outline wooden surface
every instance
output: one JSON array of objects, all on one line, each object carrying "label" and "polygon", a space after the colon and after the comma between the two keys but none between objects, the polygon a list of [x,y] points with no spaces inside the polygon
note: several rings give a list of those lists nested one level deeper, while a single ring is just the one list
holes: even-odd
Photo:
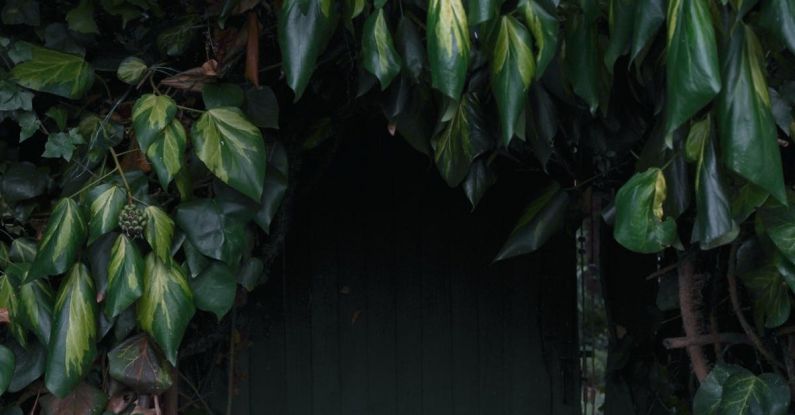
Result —
[{"label": "wooden surface", "polygon": [[[485,196],[481,206],[472,214],[461,189],[448,189],[426,158],[410,149],[401,139],[384,134],[343,140],[335,159],[318,181],[301,180],[307,194],[296,201],[283,267],[254,298],[262,312],[262,331],[251,334],[251,346],[242,352],[238,369],[245,379],[235,403],[236,413],[291,415],[572,415],[577,413],[575,268],[573,239],[563,236],[537,254],[491,265],[491,261],[529,198],[546,184],[526,176],[507,176]],[[516,195],[517,183],[527,183],[527,193]]]}]

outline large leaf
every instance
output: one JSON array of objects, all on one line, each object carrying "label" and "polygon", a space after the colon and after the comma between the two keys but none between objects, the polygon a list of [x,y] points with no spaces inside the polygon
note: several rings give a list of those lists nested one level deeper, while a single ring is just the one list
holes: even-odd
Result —
[{"label": "large leaf", "polygon": [[30,268],[25,282],[44,276],[61,274],[67,271],[77,258],[78,252],[85,242],[88,235],[88,227],[80,206],[72,198],[64,198],[59,201],[54,208],[40,242],[36,256]]},{"label": "large leaf", "polygon": [[151,144],[146,151],[146,155],[157,175],[162,188],[167,189],[169,184],[180,170],[182,168],[184,155],[187,144],[187,137],[184,128],[178,119],[173,119],[165,128],[162,132]]},{"label": "large leaf", "polygon": [[215,262],[206,268],[195,278],[190,280],[190,285],[193,291],[196,307],[199,309],[211,312],[215,314],[219,320],[230,310],[234,302],[235,298],[237,282],[234,274],[230,268],[225,263]]},{"label": "large leaf", "polygon": [[675,220],[669,217],[664,219],[663,205],[666,197],[666,182],[663,172],[658,168],[651,168],[641,173],[637,173],[620,188],[615,199],[616,212],[614,230],[614,237],[621,245],[630,250],[641,253],[656,253],[677,242],[678,238]]},{"label": "large leaf", "polygon": [[383,91],[400,71],[402,63],[399,55],[394,46],[391,33],[386,21],[384,9],[380,8],[372,13],[365,22],[362,37],[362,63],[364,68],[378,78]]},{"label": "large leaf", "polygon": [[645,0],[638,1],[635,10],[635,16],[633,29],[630,62],[634,61],[640,53],[651,41],[665,20],[666,16],[664,0]]},{"label": "large leaf", "polygon": [[468,176],[462,185],[464,191],[474,211],[482,197],[489,188],[496,183],[497,176],[484,158],[479,158],[471,166]]},{"label": "large leaf", "polygon": [[461,0],[430,0],[428,4],[427,19],[427,46],[431,72],[432,86],[451,98],[458,101],[463,89],[466,78],[470,54],[470,43],[467,16]]},{"label": "large leaf", "polygon": [[775,123],[771,109],[771,104],[765,79],[763,53],[754,34],[749,27],[741,25],[733,31],[722,64],[723,76],[725,84],[718,101],[718,128],[721,139],[722,158],[725,165],[730,169],[765,190],[782,203],[786,203],[785,187],[780,156],[778,148]]},{"label": "large leaf", "polygon": [[771,199],[766,202],[758,211],[757,219],[762,225],[766,234],[770,238],[781,253],[791,262],[795,263],[795,194],[789,193],[790,202],[788,206],[783,205]]},{"label": "large leaf", "polygon": [[227,83],[213,83],[202,86],[202,98],[207,109],[223,107],[235,107],[242,108],[245,98],[245,94],[241,87],[235,84]]},{"label": "large leaf", "polygon": [[49,285],[45,280],[41,279],[22,285],[18,288],[19,310],[19,317],[22,324],[35,334],[41,344],[45,346],[49,344],[52,328],[53,305],[54,295]]},{"label": "large leaf", "polygon": [[245,115],[237,108],[227,107],[210,109],[202,115],[193,126],[192,135],[196,155],[208,168],[214,175],[230,186],[253,199],[258,201],[261,197],[266,169],[266,150],[260,130],[246,119]]},{"label": "large leaf", "polygon": [[767,263],[740,275],[739,277],[750,293],[753,301],[754,315],[765,327],[777,327],[786,322],[790,315],[791,307],[789,295],[790,289],[773,263]]},{"label": "large leaf", "polygon": [[626,54],[630,49],[632,33],[636,20],[636,9],[638,2],[637,0],[610,0],[609,5],[609,24],[610,30],[609,43],[605,52],[604,61],[608,70],[612,73],[614,65],[619,56]]},{"label": "large leaf", "polygon": [[88,224],[89,230],[89,245],[100,236],[118,227],[119,215],[127,202],[127,196],[126,192],[122,187],[112,184],[107,183],[96,186],[87,193],[87,201],[91,217]]},{"label": "large leaf", "polygon": [[94,81],[94,69],[82,57],[49,49],[30,45],[30,59],[15,66],[10,73],[12,79],[22,86],[38,91],[50,93],[71,99],[79,99],[90,89]]},{"label": "large leaf", "polygon": [[718,164],[711,118],[707,118],[691,126],[687,140],[686,149],[688,159],[696,164],[695,192],[697,205],[696,218],[693,228],[691,240],[700,242],[701,248],[705,250],[731,242],[739,234],[739,228],[732,218],[732,213],[729,199],[725,191]]},{"label": "large leaf", "polygon": [[186,277],[181,268],[170,260],[166,262],[161,261],[156,255],[150,253],[145,259],[144,290],[143,295],[137,304],[137,319],[140,326],[145,332],[152,336],[164,352],[166,357],[173,365],[177,365],[177,353],[186,328],[195,311],[193,296]]},{"label": "large leaf", "polygon": [[142,295],[144,265],[142,257],[137,247],[124,234],[120,234],[116,239],[111,250],[110,260],[108,264],[108,272],[107,293],[105,299],[105,313],[107,317],[114,318],[128,307]]},{"label": "large leaf", "polygon": [[534,75],[535,67],[535,62],[531,48],[530,35],[525,27],[515,19],[509,16],[503,16],[499,22],[499,29],[493,49],[491,68],[491,79],[492,89],[495,96],[500,119],[502,144],[507,147],[514,134],[514,127],[525,105],[527,91]]},{"label": "large leaf", "polygon": [[168,96],[162,95],[146,94],[137,99],[133,107],[132,119],[135,135],[142,152],[146,153],[152,143],[161,136],[162,131],[169,125],[174,118],[177,110],[176,103]]},{"label": "large leaf", "polygon": [[203,254],[231,265],[235,264],[239,261],[245,241],[245,232],[244,223],[234,216],[224,211],[223,207],[217,200],[203,199],[198,199],[180,205],[177,209],[175,218],[178,225],[186,235],[191,244]]},{"label": "large leaf", "polygon": [[278,24],[278,37],[287,83],[295,93],[296,100],[301,97],[316,66],[316,62],[334,31],[337,19],[333,0],[286,0],[282,6]]},{"label": "large leaf", "polygon": [[245,93],[245,112],[250,121],[257,126],[261,128],[266,128],[279,129],[279,104],[275,95],[272,89],[266,86],[248,89]]},{"label": "large leaf", "polygon": [[434,152],[434,159],[441,175],[450,187],[454,187],[461,183],[467,176],[471,163],[476,157],[489,149],[491,143],[486,130],[485,120],[482,115],[479,101],[474,94],[467,94],[457,106],[451,120],[447,124],[443,131],[431,141]]},{"label": "large leaf", "polygon": [[48,352],[45,379],[46,388],[61,399],[69,394],[87,373],[93,363],[97,351],[95,343],[97,339],[97,313],[96,296],[93,281],[85,265],[76,263],[59,289],[54,308],[54,322]]},{"label": "large leaf", "polygon": [[276,142],[269,153],[269,158],[267,170],[260,206],[254,218],[255,222],[266,232],[269,232],[271,224],[281,204],[288,187],[289,170],[287,153],[282,143]]},{"label": "large leaf", "polygon": [[18,392],[24,389],[39,378],[44,372],[46,360],[46,350],[38,342],[32,341],[24,348],[15,342],[10,343],[9,348],[13,351],[15,358],[15,365],[12,379],[8,387],[8,391],[12,393]]},{"label": "large leaf", "polygon": [[147,241],[152,248],[153,252],[163,261],[167,261],[171,259],[171,248],[174,232],[174,221],[168,215],[168,214],[158,207],[154,206],[148,206],[145,210],[147,221],[144,234]]},{"label": "large leaf", "polygon": [[532,147],[534,155],[546,172],[548,163],[554,151],[554,138],[557,133],[557,112],[555,104],[551,99],[545,88],[539,82],[530,88],[528,99],[528,103],[525,110],[525,123],[526,139]]},{"label": "large leaf", "polygon": [[415,24],[410,18],[403,16],[399,21],[395,36],[396,47],[402,57],[403,69],[415,82],[417,82],[424,68],[426,55],[424,46],[418,30]]},{"label": "large leaf", "polygon": [[495,261],[501,260],[536,251],[554,235],[563,226],[569,199],[567,193],[561,190],[559,185],[555,184],[546,189],[544,193],[533,201],[524,211],[507,240],[496,257]]},{"label": "large leaf", "polygon": [[666,97],[665,101],[666,123],[665,134],[672,132],[713,99],[721,89],[721,80],[718,63],[718,54],[712,20],[707,3],[702,0],[670,0],[667,13],[668,21],[666,61]]},{"label": "large leaf", "polygon": [[694,398],[693,405],[693,409],[694,415],[717,415],[723,393],[723,384],[734,374],[746,374],[750,372],[746,369],[735,365],[729,365],[718,363],[710,372],[701,384]]},{"label": "large leaf", "polygon": [[104,409],[107,402],[107,397],[102,391],[95,387],[86,383],[81,383],[69,394],[60,398],[52,395],[46,395],[41,398],[42,415],[96,415],[101,414]]},{"label": "large leaf", "polygon": [[173,384],[171,369],[161,356],[160,352],[150,343],[147,335],[139,334],[128,339],[118,345],[108,353],[109,373],[112,378],[130,387],[138,393],[149,394],[161,394]]},{"label": "large leaf", "polygon": [[15,355],[9,348],[1,344],[0,345],[0,397],[4,394],[8,388],[11,382],[15,367]]},{"label": "large leaf", "polygon": [[762,2],[762,5],[758,17],[757,24],[760,29],[772,34],[774,38],[778,41],[778,45],[784,45],[793,53],[795,53],[795,4],[790,0],[767,0]]},{"label": "large leaf", "polygon": [[566,26],[567,32],[565,49],[566,53],[564,62],[567,76],[572,85],[573,91],[586,102],[591,113],[595,113],[599,105],[600,95],[603,88],[603,79],[601,70],[604,66],[600,57],[597,34],[596,21],[583,13],[579,13],[569,19]]},{"label": "large leaf", "polygon": [[722,395],[718,413],[722,415],[750,415],[754,414],[767,415],[785,415],[789,406],[790,390],[785,381],[778,375],[767,373],[758,377],[749,372],[734,373],[724,382]]},{"label": "large leaf", "polygon": [[0,274],[0,308],[5,308],[8,312],[10,321],[8,329],[16,340],[24,346],[28,343],[21,316],[22,312],[20,303],[11,280],[7,269],[5,274]]},{"label": "large leaf", "polygon": [[557,17],[547,12],[536,0],[520,0],[518,7],[521,11],[527,26],[531,31],[534,41],[536,52],[535,78],[538,79],[543,75],[547,67],[557,52],[559,24]]}]

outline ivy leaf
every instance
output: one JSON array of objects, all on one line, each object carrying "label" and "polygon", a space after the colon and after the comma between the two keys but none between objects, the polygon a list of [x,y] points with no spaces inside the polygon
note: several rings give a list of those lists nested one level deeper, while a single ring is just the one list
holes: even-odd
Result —
[{"label": "ivy leaf", "polygon": [[472,164],[468,175],[466,179],[463,183],[463,189],[472,207],[473,212],[485,193],[492,185],[496,183],[497,178],[495,173],[483,158],[479,158]]},{"label": "ivy leaf", "polygon": [[160,258],[160,260],[165,262],[171,260],[171,248],[174,232],[174,221],[161,209],[155,206],[148,206],[144,211],[147,218],[147,222],[144,234],[147,241],[152,248],[153,252]]},{"label": "ivy leaf", "polygon": [[86,241],[88,234],[88,228],[81,209],[72,198],[63,198],[55,205],[38,247],[37,253],[28,273],[25,283],[40,277],[65,273],[77,259],[78,251]]},{"label": "ivy leaf", "polygon": [[8,259],[15,262],[22,263],[27,263],[32,262],[35,257],[36,251],[36,242],[31,238],[17,238],[12,242],[11,247],[8,253]]},{"label": "ivy leaf", "polygon": [[264,264],[262,260],[255,257],[251,257],[243,263],[242,267],[238,273],[237,282],[249,292],[251,292],[258,285],[265,282],[263,279]]},{"label": "ivy leaf", "polygon": [[133,106],[132,115],[132,120],[137,140],[142,152],[146,153],[150,145],[159,137],[161,133],[171,122],[175,117],[177,109],[175,102],[169,96],[161,95],[145,94],[138,99]]},{"label": "ivy leaf", "polygon": [[541,165],[546,172],[548,163],[554,152],[554,148],[555,144],[554,139],[558,129],[557,122],[557,112],[555,104],[551,99],[547,91],[540,83],[537,83],[530,88],[528,102],[525,109],[525,129],[527,133],[527,139],[533,150],[534,155]]},{"label": "ivy leaf", "polygon": [[224,107],[233,107],[242,108],[245,98],[244,92],[240,87],[234,84],[224,83],[219,84],[207,83],[202,88],[202,97],[206,108],[208,109]]},{"label": "ivy leaf", "polygon": [[18,298],[11,280],[11,275],[8,274],[8,269],[5,274],[0,274],[0,308],[5,308],[9,314],[9,331],[13,336],[23,347],[27,345],[27,337],[22,323],[21,314],[22,313]]},{"label": "ivy leaf", "polygon": [[557,17],[549,13],[536,0],[521,0],[518,7],[524,17],[525,23],[530,30],[534,40],[536,51],[535,78],[539,80],[557,52],[559,24]]},{"label": "ivy leaf", "polygon": [[692,126],[688,135],[686,145],[686,151],[688,158],[696,163],[695,189],[697,206],[696,215],[691,238],[693,242],[699,241],[702,250],[710,249],[730,242],[738,236],[739,226],[733,221],[730,203],[721,178],[711,126],[710,116]]},{"label": "ivy leaf", "polygon": [[73,267],[59,289],[54,308],[54,323],[48,351],[45,379],[46,388],[60,399],[66,397],[89,371],[96,355],[97,325],[97,314],[96,295],[93,282],[86,266],[78,262]]},{"label": "ivy leaf", "polygon": [[330,0],[286,0],[282,6],[278,24],[278,36],[279,46],[282,53],[283,66],[289,87],[294,91],[296,101],[301,97],[315,68],[317,59],[326,46],[336,26],[337,17],[334,11],[334,2]]},{"label": "ivy leaf", "polygon": [[177,365],[177,352],[186,328],[195,311],[193,296],[185,275],[179,266],[170,261],[164,262],[151,252],[145,259],[144,288],[143,295],[137,304],[137,319],[141,328],[155,339],[164,352],[167,359],[173,365]]},{"label": "ivy leaf", "polygon": [[106,183],[93,187],[87,194],[86,201],[88,202],[91,218],[88,225],[89,229],[89,244],[93,243],[98,237],[113,230],[118,226],[119,216],[127,201],[127,195],[125,189],[113,184]]},{"label": "ivy leaf", "polygon": [[49,345],[52,328],[53,304],[54,295],[48,283],[41,279],[22,285],[18,288],[18,296],[19,300],[18,311],[20,322],[35,334],[41,344],[45,345]]},{"label": "ivy leaf", "polygon": [[795,263],[795,195],[789,192],[790,203],[786,206],[772,200],[768,200],[757,212],[757,219],[764,229],[765,232],[782,254],[791,262]]},{"label": "ivy leaf", "polygon": [[77,145],[85,143],[84,138],[79,133],[77,128],[73,128],[66,132],[57,132],[49,135],[42,157],[51,158],[62,158],[67,161],[71,161],[73,155]]},{"label": "ivy leaf", "polygon": [[718,363],[712,369],[708,375],[701,384],[694,398],[693,405],[693,411],[695,415],[717,415],[723,393],[723,386],[730,377],[735,374],[746,374],[750,372],[740,366]]},{"label": "ivy leaf", "polygon": [[[58,130],[63,131],[66,127],[68,116],[67,110],[61,106],[58,105],[50,107],[46,112],[45,115],[56,123]],[[78,128],[78,133],[80,133]]]},{"label": "ivy leaf", "polygon": [[461,0],[430,0],[428,4],[427,19],[427,46],[431,72],[432,86],[454,100],[458,100],[461,95],[466,79],[470,55],[470,47],[469,30],[467,16],[463,6]]},{"label": "ivy leaf", "polygon": [[1,344],[0,345],[0,395],[4,394],[8,388],[11,382],[15,367],[15,356],[9,348]]},{"label": "ivy leaf", "polygon": [[234,303],[237,283],[234,275],[231,269],[225,263],[215,262],[206,268],[194,279],[190,280],[190,285],[194,294],[195,304],[198,309],[211,312],[215,314],[219,320],[228,313]]},{"label": "ivy leaf", "polygon": [[179,120],[175,118],[169,123],[158,137],[151,143],[146,151],[146,155],[157,175],[162,188],[167,189],[169,184],[183,167],[183,159],[187,144],[187,136],[183,126]]},{"label": "ivy leaf", "polygon": [[40,11],[38,1],[22,0],[7,0],[3,7],[1,16],[3,24],[9,25],[24,24],[32,26],[40,26]]},{"label": "ivy leaf", "polygon": [[770,0],[764,1],[757,16],[757,25],[760,29],[770,33],[781,45],[785,45],[789,49],[791,53],[795,53],[795,7],[790,0]]},{"label": "ivy leaf", "polygon": [[8,392],[15,393],[21,391],[27,387],[41,376],[44,372],[46,357],[46,350],[37,342],[33,341],[28,344],[26,349],[14,342],[9,345],[15,356],[15,366],[13,375],[10,383],[8,387]]},{"label": "ivy leaf", "polygon": [[124,234],[120,234],[116,239],[111,250],[110,260],[108,264],[108,273],[107,294],[105,300],[105,315],[109,318],[114,318],[138,299],[142,294],[144,263],[143,259],[137,247]]},{"label": "ivy leaf", "polygon": [[609,5],[609,25],[610,33],[608,46],[605,52],[604,61],[608,71],[612,73],[614,64],[618,57],[627,53],[631,45],[632,34],[636,20],[636,8],[639,2],[635,0],[610,0]]},{"label": "ivy leaf", "polygon": [[94,6],[92,0],[80,0],[79,4],[68,12],[67,13],[65,18],[68,24],[70,30],[78,33],[89,34],[98,34],[99,30],[94,19]]},{"label": "ivy leaf", "polygon": [[615,198],[616,213],[614,231],[614,238],[623,246],[632,251],[642,253],[653,253],[658,252],[678,241],[676,224],[674,220],[669,217],[664,219],[663,204],[666,197],[666,182],[663,172],[658,168],[651,168],[641,173],[637,173],[620,188]]},{"label": "ivy leaf", "polygon": [[80,383],[73,391],[66,396],[60,398],[52,395],[46,395],[41,398],[42,415],[74,415],[101,414],[106,405],[108,399],[103,392],[95,387],[85,383]]},{"label": "ivy leaf", "polygon": [[723,385],[723,392],[721,402],[718,410],[718,414],[737,415],[755,414],[776,415],[786,415],[789,404],[790,391],[785,381],[778,375],[767,373],[758,377],[749,372],[743,372],[730,375]]},{"label": "ivy leaf", "polygon": [[383,9],[378,9],[371,14],[364,23],[362,38],[362,63],[364,68],[369,72],[376,76],[379,80],[382,91],[386,88],[398,74],[401,68],[401,60],[394,46],[391,33],[388,28]]},{"label": "ivy leaf", "polygon": [[70,99],[78,99],[83,97],[93,84],[94,80],[94,69],[82,57],[49,49],[30,45],[31,59],[17,65],[10,72],[12,80],[25,87],[37,91],[50,93]]},{"label": "ivy leaf", "polygon": [[159,50],[163,53],[169,56],[180,56],[184,54],[193,40],[197,32],[195,28],[196,21],[193,18],[189,17],[165,30],[158,35],[156,42]]},{"label": "ivy leaf", "polygon": [[590,113],[594,114],[599,105],[600,92],[602,88],[602,76],[601,69],[603,65],[599,57],[599,50],[595,19],[590,18],[580,12],[572,17],[567,27],[566,42],[566,55],[564,61],[566,74],[572,84],[573,92],[587,103]]},{"label": "ivy leaf", "polygon": [[408,75],[417,83],[424,69],[426,55],[424,46],[416,25],[407,16],[402,16],[398,24],[395,36],[396,47],[402,58],[403,70]]},{"label": "ivy leaf", "polygon": [[558,184],[554,184],[546,189],[543,194],[533,201],[524,211],[507,240],[496,257],[495,262],[536,251],[545,243],[562,227],[565,216],[565,212],[569,199],[567,193],[561,190]]},{"label": "ivy leaf", "polygon": [[12,111],[17,110],[32,111],[32,105],[33,93],[25,90],[14,84],[4,79],[0,79],[0,111]]},{"label": "ivy leaf", "polygon": [[632,41],[630,63],[634,61],[643,49],[648,45],[664,22],[666,17],[665,4],[664,0],[647,0],[637,2],[632,35]]},{"label": "ivy leaf", "polygon": [[205,199],[197,199],[178,206],[175,217],[177,224],[187,237],[190,242],[198,251],[207,256],[224,262],[228,264],[235,264],[239,261],[245,241],[245,229],[242,221],[225,212],[217,200]]},{"label": "ivy leaf", "polygon": [[109,373],[112,378],[126,385],[141,394],[160,394],[170,388],[173,383],[170,367],[166,364],[158,350],[150,343],[148,337],[143,333],[130,338],[119,344],[108,353]]},{"label": "ivy leaf", "polygon": [[7,203],[16,203],[20,201],[31,199],[41,195],[46,191],[50,180],[45,170],[29,162],[13,163],[7,163],[6,169],[0,180],[0,194]]},{"label": "ivy leaf", "polygon": [[434,152],[434,160],[441,175],[450,187],[454,187],[461,183],[467,176],[471,163],[476,157],[489,149],[491,143],[486,130],[485,121],[481,112],[480,104],[475,94],[467,94],[462,99],[444,130],[437,136],[432,139],[432,145]]},{"label": "ivy leaf", "polygon": [[699,0],[670,0],[668,7],[668,31],[666,61],[666,95],[665,104],[666,122],[665,133],[669,134],[691,117],[713,99],[721,89],[721,77],[719,72],[717,46],[711,16],[706,2]]},{"label": "ivy leaf", "polygon": [[514,134],[514,127],[524,107],[528,88],[533,78],[535,69],[535,62],[531,48],[530,35],[524,26],[511,16],[503,16],[499,23],[499,29],[494,47],[491,65],[491,79],[492,89],[495,96],[500,119],[503,145],[508,146]]},{"label": "ivy leaf", "polygon": [[773,263],[768,263],[763,266],[755,268],[738,276],[749,291],[753,300],[754,314],[765,327],[771,328],[780,326],[789,319],[791,308],[789,293],[790,289]]},{"label": "ivy leaf", "polygon": [[195,151],[197,156],[215,176],[228,185],[253,199],[258,201],[262,194],[266,168],[266,150],[260,130],[250,122],[238,108],[224,107],[207,110],[195,123],[192,130],[192,137]]},{"label": "ivy leaf", "polygon": [[269,232],[271,224],[280,206],[288,188],[288,180],[289,174],[288,159],[286,151],[282,143],[276,142],[269,153],[269,157],[267,171],[259,210],[257,212],[254,219],[263,231]]},{"label": "ivy leaf", "polygon": [[135,85],[139,83],[148,69],[148,67],[144,61],[136,56],[131,56],[124,59],[118,66],[116,73],[119,80],[130,85]]},{"label": "ivy leaf", "polygon": [[717,104],[719,133],[724,164],[731,170],[765,190],[782,203],[787,203],[780,153],[778,149],[776,127],[771,108],[771,103],[765,78],[762,51],[755,36],[749,27],[742,25],[733,30],[723,61],[723,76],[725,83]]},{"label": "ivy leaf", "polygon": [[266,86],[248,89],[246,92],[246,97],[245,114],[252,123],[261,128],[266,128],[279,129],[279,105],[276,97],[272,89]]}]

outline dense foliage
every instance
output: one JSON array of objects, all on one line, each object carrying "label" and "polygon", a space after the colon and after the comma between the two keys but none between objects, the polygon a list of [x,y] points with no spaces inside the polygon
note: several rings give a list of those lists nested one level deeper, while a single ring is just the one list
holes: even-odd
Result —
[{"label": "dense foliage", "polygon": [[[787,330],[795,284],[795,199],[786,162],[795,96],[795,4],[790,0],[215,0],[198,1],[114,0],[51,1],[6,0],[1,9],[0,60],[0,219],[0,315],[7,330],[0,340],[0,400],[12,414],[33,407],[45,413],[149,413],[176,379],[183,337],[198,309],[224,319],[241,295],[263,281],[280,240],[272,234],[291,174],[304,156],[340,139],[334,129],[339,120],[381,112],[386,130],[430,157],[448,186],[461,187],[474,208],[504,169],[531,169],[551,178],[547,189],[516,189],[517,197],[535,196],[496,258],[501,260],[534,251],[569,222],[577,224],[577,207],[592,190],[615,195],[615,201],[604,213],[618,243],[637,253],[677,252],[681,310],[694,372],[701,384],[692,406],[695,414],[787,414],[795,374],[793,330]],[[699,292],[706,283],[727,287],[733,307],[726,312],[754,347],[752,353],[734,353],[710,325],[717,351],[706,356],[696,338],[706,333]],[[752,323],[745,319],[742,303],[752,304]]]}]

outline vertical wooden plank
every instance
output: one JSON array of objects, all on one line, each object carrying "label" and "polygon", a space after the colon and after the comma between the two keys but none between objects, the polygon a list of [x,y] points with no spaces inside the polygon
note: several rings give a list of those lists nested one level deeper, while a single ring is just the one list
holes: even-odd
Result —
[{"label": "vertical wooden plank", "polygon": [[503,315],[503,281],[504,275],[496,271],[500,264],[495,264],[479,277],[478,304],[478,325],[479,357],[480,415],[501,415],[506,414],[504,397],[505,387],[503,372],[504,355],[503,350],[503,327],[505,323]]}]

